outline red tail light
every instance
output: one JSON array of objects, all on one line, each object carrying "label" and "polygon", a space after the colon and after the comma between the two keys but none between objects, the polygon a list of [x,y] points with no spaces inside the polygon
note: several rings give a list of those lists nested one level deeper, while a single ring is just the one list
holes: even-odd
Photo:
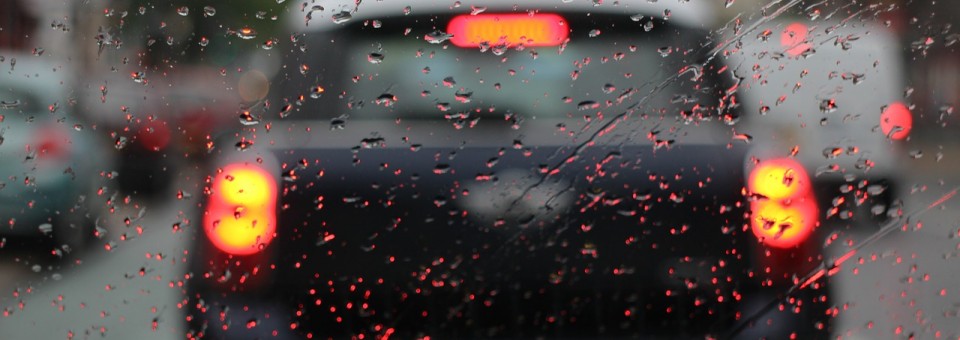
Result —
[{"label": "red tail light", "polygon": [[787,26],[781,33],[781,37],[780,42],[782,47],[787,48],[786,53],[793,58],[802,54],[812,47],[809,43],[806,42],[808,35],[808,26],[802,23],[794,23]]},{"label": "red tail light", "polygon": [[492,45],[503,44],[510,46],[522,45],[527,46],[556,46],[564,42],[569,37],[569,28],[565,19],[559,15],[538,13],[533,15],[523,14],[494,14],[462,15],[454,17],[448,24],[447,32],[453,35],[450,42],[459,47],[476,47],[483,43],[488,43]]},{"label": "red tail light", "polygon": [[905,139],[909,135],[912,128],[912,114],[907,106],[899,102],[895,102],[884,108],[882,112],[880,125],[883,133],[890,138],[896,140],[900,140]]},{"label": "red tail light", "polygon": [[256,253],[265,248],[274,237],[276,229],[276,212],[277,182],[269,173],[259,167],[242,164],[234,164],[226,167],[215,179],[212,185],[212,194],[209,199],[204,219],[204,230],[209,240],[219,249],[227,253],[237,255],[248,255]]},{"label": "red tail light", "polygon": [[752,216],[751,221],[751,229],[761,242],[773,247],[782,248],[794,247],[802,243],[812,232],[818,222],[818,209],[816,200],[812,192],[809,176],[802,165],[792,159],[777,159],[763,162],[750,173],[748,185],[751,192],[761,197],[751,203]]},{"label": "red tail light", "polygon": [[34,143],[27,146],[28,151],[35,151],[38,158],[43,159],[64,159],[69,153],[71,147],[69,137],[61,127],[54,124],[50,124],[42,127],[34,137]]},{"label": "red tail light", "polygon": [[157,120],[152,120],[145,123],[138,132],[137,139],[141,142],[141,146],[148,150],[155,151],[159,151],[168,145],[171,139],[171,132],[165,121]]}]

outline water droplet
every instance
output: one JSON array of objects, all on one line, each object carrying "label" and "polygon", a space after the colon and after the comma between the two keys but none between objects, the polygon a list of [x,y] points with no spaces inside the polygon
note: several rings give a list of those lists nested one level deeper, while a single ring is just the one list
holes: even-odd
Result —
[{"label": "water droplet", "polygon": [[285,104],[281,109],[279,113],[279,114],[281,118],[285,118],[289,116],[292,112],[293,105],[291,104]]},{"label": "water droplet", "polygon": [[252,39],[256,37],[257,36],[257,32],[253,29],[248,27],[244,27],[237,31],[236,34],[239,38],[246,40]]},{"label": "water droplet", "polygon": [[234,144],[238,151],[244,151],[246,150],[253,145],[253,141],[243,139]]},{"label": "water droplet", "polygon": [[388,93],[383,93],[385,94],[382,94],[374,100],[374,103],[378,105],[382,105],[386,107],[392,106],[397,101],[397,97],[392,94]]},{"label": "water droplet", "polygon": [[252,115],[249,111],[244,111],[240,114],[239,119],[240,123],[246,126],[256,125],[260,123],[260,120]]},{"label": "water droplet", "polygon": [[340,12],[335,14],[331,16],[332,21],[336,24],[339,24],[344,23],[352,19],[352,15],[347,11],[342,11]]},{"label": "water droplet", "polygon": [[345,129],[346,121],[345,116],[335,118],[331,119],[330,126],[330,130],[341,130]]},{"label": "water droplet", "polygon": [[429,33],[424,36],[424,40],[432,44],[439,44],[452,38],[454,35],[438,30]]},{"label": "water droplet", "polygon": [[487,10],[487,7],[485,6],[475,6],[471,5],[471,10],[470,15],[476,15],[482,13]]},{"label": "water droplet", "polygon": [[376,137],[374,138],[366,138],[362,139],[360,144],[361,148],[368,149],[377,148],[377,147],[381,148],[386,147],[386,143],[384,138],[380,137]]},{"label": "water droplet", "polygon": [[119,149],[123,149],[127,144],[128,143],[128,139],[124,136],[120,136],[115,139],[114,143],[114,147],[119,150]]},{"label": "water droplet", "polygon": [[373,64],[378,64],[382,63],[384,59],[384,55],[380,53],[370,53],[367,58],[368,61]]},{"label": "water droplet", "polygon": [[458,102],[465,103],[469,103],[473,94],[473,91],[459,90],[455,93],[455,98]]},{"label": "water droplet", "polygon": [[456,85],[456,82],[454,78],[450,76],[443,78],[442,82],[444,86],[451,88],[455,85]]},{"label": "water droplet", "polygon": [[182,16],[186,16],[189,15],[189,8],[186,6],[182,6],[177,9],[177,13]]},{"label": "water droplet", "polygon": [[18,107],[22,104],[20,100],[9,100],[11,101],[4,100],[0,100],[0,108],[5,109],[13,109]]},{"label": "water droplet", "polygon": [[318,85],[313,87],[312,86],[310,93],[310,97],[314,99],[320,98],[321,96],[325,91],[325,90],[322,86]]},{"label": "water droplet", "polygon": [[205,6],[203,9],[204,13],[204,17],[211,17],[215,15],[216,13],[216,9],[212,6]]},{"label": "water droplet", "polygon": [[656,51],[662,56],[660,57],[668,57],[672,52],[672,48],[669,47],[669,46],[665,46],[660,48]]},{"label": "water droplet", "polygon": [[436,165],[433,171],[436,174],[444,174],[449,173],[451,169],[450,165],[446,164],[439,164],[437,165]]},{"label": "water droplet", "polygon": [[260,47],[265,50],[269,50],[273,48],[276,44],[276,42],[275,40],[271,38],[262,43]]},{"label": "water droplet", "polygon": [[38,226],[38,230],[45,235],[49,235],[52,231],[53,227],[51,223],[45,223]]},{"label": "water droplet", "polygon": [[599,108],[600,104],[595,101],[589,100],[585,101],[583,101],[577,104],[578,111],[579,110],[586,110]]},{"label": "water droplet", "polygon": [[135,71],[137,72],[131,72],[131,78],[137,83],[145,83],[146,77],[144,72]]}]

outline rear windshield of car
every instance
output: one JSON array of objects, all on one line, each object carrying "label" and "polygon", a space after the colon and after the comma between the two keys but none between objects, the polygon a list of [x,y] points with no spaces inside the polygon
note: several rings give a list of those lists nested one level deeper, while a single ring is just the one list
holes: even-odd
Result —
[{"label": "rear windshield of car", "polygon": [[[360,22],[336,31],[307,37],[306,53],[294,53],[298,60],[288,64],[287,77],[282,80],[282,114],[297,119],[349,117],[353,119],[464,119],[481,116],[576,117],[579,110],[635,104],[628,99],[634,93],[648,93],[686,64],[698,61],[700,50],[694,38],[704,35],[687,34],[662,22],[655,24],[632,21],[629,16],[592,18],[566,15],[571,26],[568,41],[552,46],[499,46],[495,43],[460,47],[449,42],[431,43],[424,36],[443,34],[449,17],[432,17],[415,20],[381,20]],[[689,83],[673,82],[659,93],[678,94]],[[671,98],[651,97],[646,104],[651,107],[664,107]]]}]

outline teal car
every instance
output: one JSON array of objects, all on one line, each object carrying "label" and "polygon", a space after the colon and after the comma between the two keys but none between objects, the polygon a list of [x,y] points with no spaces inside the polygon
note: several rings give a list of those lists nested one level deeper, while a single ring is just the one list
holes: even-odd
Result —
[{"label": "teal car", "polygon": [[98,141],[96,131],[74,117],[70,89],[74,77],[66,63],[59,63],[48,57],[6,53],[0,52],[0,239],[0,247],[7,248],[21,247],[59,257],[77,248],[95,235],[96,206],[104,206],[107,198],[102,184],[114,175],[104,163],[102,148],[109,148],[105,140]]}]

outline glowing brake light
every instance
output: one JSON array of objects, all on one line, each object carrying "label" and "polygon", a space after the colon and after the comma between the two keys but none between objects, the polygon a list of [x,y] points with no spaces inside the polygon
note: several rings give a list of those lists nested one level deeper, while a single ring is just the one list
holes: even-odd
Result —
[{"label": "glowing brake light", "polygon": [[791,159],[784,158],[765,161],[758,165],[750,174],[749,183],[751,192],[765,196],[771,199],[783,199],[805,194],[810,190],[809,176],[803,167],[797,162]]},{"label": "glowing brake light", "polygon": [[483,43],[488,43],[492,45],[505,44],[509,46],[556,46],[561,44],[569,37],[569,28],[565,19],[559,15],[538,13],[533,15],[525,14],[494,14],[462,15],[454,17],[448,24],[447,32],[453,35],[450,42],[459,47],[476,47]]},{"label": "glowing brake light", "polygon": [[881,120],[880,124],[882,132],[891,139],[898,140],[904,139],[909,135],[912,128],[912,114],[907,106],[899,102],[895,102],[884,108],[881,114]]},{"label": "glowing brake light", "polygon": [[755,236],[766,245],[779,248],[790,248],[798,245],[808,238],[818,223],[818,207],[810,186],[810,179],[802,165],[792,159],[784,159],[764,161],[750,173],[748,184],[751,192],[762,197],[751,203],[751,228]]},{"label": "glowing brake light", "polygon": [[812,46],[806,42],[808,35],[808,26],[802,23],[794,23],[787,26],[781,33],[781,38],[780,42],[782,47],[787,48],[787,54],[792,57],[798,56],[809,50]]},{"label": "glowing brake light", "polygon": [[34,135],[35,141],[32,145],[27,145],[28,151],[35,151],[38,158],[43,159],[63,159],[67,157],[71,148],[69,137],[58,125],[51,124],[44,126]]},{"label": "glowing brake light", "polygon": [[274,236],[276,229],[276,211],[277,183],[271,175],[259,167],[237,164],[226,167],[214,180],[204,219],[204,230],[209,240],[219,249],[227,253],[237,255],[249,255],[258,252],[267,246]]}]

